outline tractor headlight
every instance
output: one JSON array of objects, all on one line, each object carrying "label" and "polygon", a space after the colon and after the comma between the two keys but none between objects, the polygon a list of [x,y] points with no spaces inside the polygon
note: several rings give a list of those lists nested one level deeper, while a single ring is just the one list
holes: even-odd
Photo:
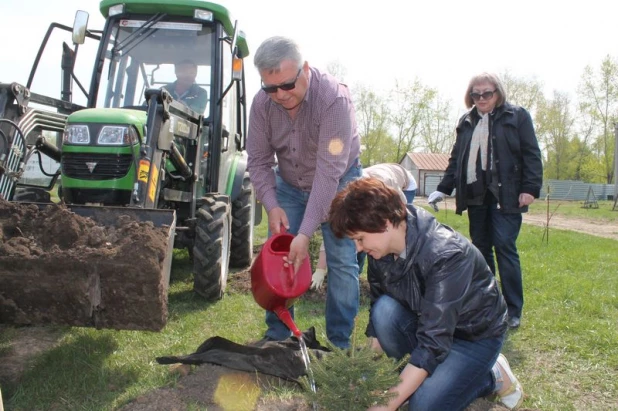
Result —
[{"label": "tractor headlight", "polygon": [[98,136],[97,143],[101,145],[125,145],[134,144],[138,141],[136,132],[133,128],[126,126],[103,126],[100,131]]},{"label": "tractor headlight", "polygon": [[210,11],[199,9],[195,9],[194,12],[194,19],[202,21],[213,21],[213,13]]},{"label": "tractor headlight", "polygon": [[112,6],[108,9],[108,13],[109,17],[110,17],[124,13],[124,4],[119,4]]},{"label": "tractor headlight", "polygon": [[90,143],[90,139],[88,126],[84,125],[68,125],[65,129],[63,136],[63,143],[75,144],[79,144],[86,145]]}]

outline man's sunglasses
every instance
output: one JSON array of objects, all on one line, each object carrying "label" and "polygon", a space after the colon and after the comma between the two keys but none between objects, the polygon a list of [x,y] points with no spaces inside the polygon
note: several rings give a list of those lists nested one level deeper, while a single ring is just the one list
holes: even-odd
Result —
[{"label": "man's sunglasses", "polygon": [[483,100],[488,100],[492,98],[495,92],[495,90],[491,91],[487,91],[482,93],[483,94],[474,92],[470,93],[470,97],[475,101],[480,101],[482,97]]},{"label": "man's sunglasses", "polygon": [[296,82],[298,79],[302,71],[302,68],[300,68],[294,80],[290,82],[278,85],[268,86],[266,86],[262,85],[261,89],[270,94],[275,93],[276,93],[278,89],[280,89],[284,91],[289,91],[294,89],[295,87]]}]

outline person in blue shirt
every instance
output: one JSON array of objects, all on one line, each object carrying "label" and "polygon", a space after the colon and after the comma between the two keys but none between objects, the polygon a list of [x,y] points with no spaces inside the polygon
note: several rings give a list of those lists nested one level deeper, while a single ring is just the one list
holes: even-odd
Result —
[{"label": "person in blue shirt", "polygon": [[196,84],[195,80],[197,76],[198,67],[197,64],[190,60],[184,60],[175,64],[175,72],[177,79],[175,82],[163,86],[171,95],[174,99],[182,102],[190,108],[200,114],[204,114],[207,105],[208,99],[207,91]]}]

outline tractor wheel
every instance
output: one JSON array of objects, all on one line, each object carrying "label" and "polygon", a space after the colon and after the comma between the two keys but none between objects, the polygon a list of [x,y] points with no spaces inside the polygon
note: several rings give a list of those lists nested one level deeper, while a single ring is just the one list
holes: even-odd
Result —
[{"label": "tractor wheel", "polygon": [[200,201],[200,206],[196,213],[197,222],[193,250],[194,274],[194,291],[201,296],[208,300],[214,300],[222,298],[226,288],[230,253],[231,225],[231,217],[229,197],[224,195],[215,194],[203,197]]},{"label": "tractor wheel", "polygon": [[239,196],[232,204],[232,213],[233,221],[232,225],[231,254],[230,267],[235,268],[243,268],[247,267],[251,264],[253,256],[253,243],[256,201],[254,191],[249,179],[248,172],[244,174],[242,190]]}]

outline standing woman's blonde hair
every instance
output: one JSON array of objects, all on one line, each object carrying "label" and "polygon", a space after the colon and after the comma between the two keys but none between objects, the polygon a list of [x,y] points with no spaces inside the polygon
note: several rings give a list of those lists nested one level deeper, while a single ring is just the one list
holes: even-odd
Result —
[{"label": "standing woman's blonde hair", "polygon": [[484,73],[479,74],[472,77],[467,88],[464,99],[466,107],[469,109],[474,106],[474,102],[471,96],[472,90],[474,86],[480,83],[487,82],[491,83],[495,88],[495,93],[497,93],[499,97],[496,103],[496,107],[503,105],[507,99],[505,88],[501,80],[496,74],[484,72]]}]

